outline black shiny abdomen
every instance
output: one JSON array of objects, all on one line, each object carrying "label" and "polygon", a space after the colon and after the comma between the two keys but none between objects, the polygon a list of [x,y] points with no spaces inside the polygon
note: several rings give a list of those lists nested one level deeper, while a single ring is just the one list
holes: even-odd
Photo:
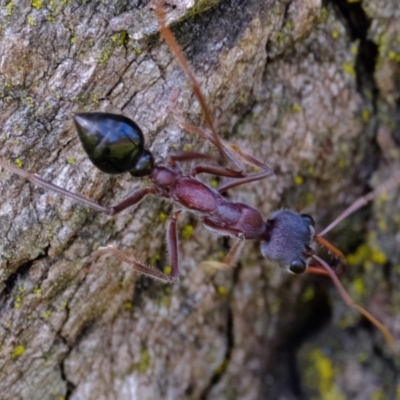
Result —
[{"label": "black shiny abdomen", "polygon": [[[122,115],[98,112],[91,113],[79,113],[74,116],[74,122],[84,149],[95,166],[105,173],[115,174],[133,171],[137,170],[137,166],[144,163],[141,163],[143,156],[148,157],[149,152],[144,149],[144,143],[143,134],[139,126],[132,120]],[[134,176],[139,176],[146,175],[152,171],[148,164],[146,167],[150,171],[138,171]]]}]

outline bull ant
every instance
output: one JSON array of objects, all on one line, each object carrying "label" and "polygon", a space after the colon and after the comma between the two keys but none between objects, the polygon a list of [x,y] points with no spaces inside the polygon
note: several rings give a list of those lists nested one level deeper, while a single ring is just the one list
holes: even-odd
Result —
[{"label": "bull ant", "polygon": [[[370,193],[357,200],[319,234],[315,234],[314,221],[311,216],[287,210],[276,211],[265,220],[258,210],[246,204],[231,201],[222,195],[225,191],[243,184],[263,179],[273,175],[272,168],[244,152],[234,145],[221,139],[218,135],[214,123],[199,86],[180,48],[165,21],[165,12],[157,2],[156,10],[161,32],[178,62],[185,72],[204,112],[208,129],[201,129],[180,120],[181,127],[201,136],[215,145],[224,160],[228,159],[236,168],[231,169],[209,163],[211,156],[196,152],[177,152],[170,156],[167,165],[156,164],[150,151],[145,149],[142,131],[137,124],[125,116],[100,112],[74,114],[74,122],[84,149],[94,165],[102,171],[109,174],[129,173],[135,177],[149,176],[152,186],[139,189],[115,206],[105,207],[89,199],[66,190],[0,159],[0,166],[22,177],[43,188],[48,189],[108,215],[114,215],[139,202],[149,195],[172,200],[175,207],[167,227],[167,243],[170,256],[171,273],[167,275],[133,258],[128,258],[123,252],[112,246],[103,247],[99,250],[111,253],[140,273],[165,282],[176,282],[179,275],[179,264],[177,230],[177,217],[182,210],[187,210],[197,215],[205,227],[219,235],[235,237],[236,241],[222,262],[209,262],[216,268],[226,269],[234,267],[246,240],[260,240],[262,254],[269,263],[294,274],[309,273],[329,276],[347,305],[357,310],[381,331],[389,345],[394,345],[394,339],[385,327],[365,309],[354,303],[339,280],[338,273],[313,251],[314,242],[323,246],[345,263],[343,253],[322,237],[341,221],[382,193],[400,184],[400,172],[393,176]],[[195,178],[200,173],[206,173],[229,179],[215,189],[210,187]],[[191,170],[190,175],[184,175],[178,163],[203,160]],[[244,163],[256,167],[257,172],[247,173]]]}]

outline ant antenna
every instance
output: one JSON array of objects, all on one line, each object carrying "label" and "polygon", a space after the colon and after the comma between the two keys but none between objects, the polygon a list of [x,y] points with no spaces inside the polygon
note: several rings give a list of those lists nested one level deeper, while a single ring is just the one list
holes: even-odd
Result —
[{"label": "ant antenna", "polygon": [[379,185],[376,189],[365,195],[357,199],[343,212],[329,225],[320,233],[315,237],[321,237],[333,229],[337,225],[346,218],[352,214],[359,209],[366,205],[373,200],[383,193],[385,193],[391,190],[400,184],[400,171],[398,170],[388,179]]},{"label": "ant antenna", "polygon": [[[395,340],[386,327],[381,323],[366,310],[362,307],[355,303],[344,288],[338,277],[330,266],[321,258],[316,255],[312,255],[312,257],[327,273],[337,289],[344,302],[350,307],[356,310],[360,313],[372,323],[383,335],[385,339],[389,346],[393,347],[395,343]],[[320,272],[312,272],[317,274]]]}]

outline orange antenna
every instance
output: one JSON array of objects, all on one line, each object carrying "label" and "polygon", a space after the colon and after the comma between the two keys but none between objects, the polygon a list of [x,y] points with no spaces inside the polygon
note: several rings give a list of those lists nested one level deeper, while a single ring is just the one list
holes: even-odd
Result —
[{"label": "orange antenna", "polygon": [[355,303],[344,288],[339,279],[335,273],[329,265],[321,258],[313,254],[312,258],[318,262],[321,266],[327,273],[336,287],[340,295],[346,304],[350,307],[358,311],[373,324],[376,328],[380,330],[389,346],[394,347],[395,340],[385,326],[381,323],[373,316],[366,310],[362,307]]}]

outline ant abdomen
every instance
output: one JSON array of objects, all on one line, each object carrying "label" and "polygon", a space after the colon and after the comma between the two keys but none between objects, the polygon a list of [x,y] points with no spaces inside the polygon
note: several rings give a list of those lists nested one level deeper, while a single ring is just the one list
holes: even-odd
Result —
[{"label": "ant abdomen", "polygon": [[110,174],[117,174],[126,172],[130,172],[133,176],[145,176],[150,174],[154,167],[153,157],[149,151],[144,148],[144,141],[143,134],[139,126],[132,120],[122,115],[98,112],[91,113],[80,113],[74,115],[74,122],[84,149],[92,163],[103,172]]}]

